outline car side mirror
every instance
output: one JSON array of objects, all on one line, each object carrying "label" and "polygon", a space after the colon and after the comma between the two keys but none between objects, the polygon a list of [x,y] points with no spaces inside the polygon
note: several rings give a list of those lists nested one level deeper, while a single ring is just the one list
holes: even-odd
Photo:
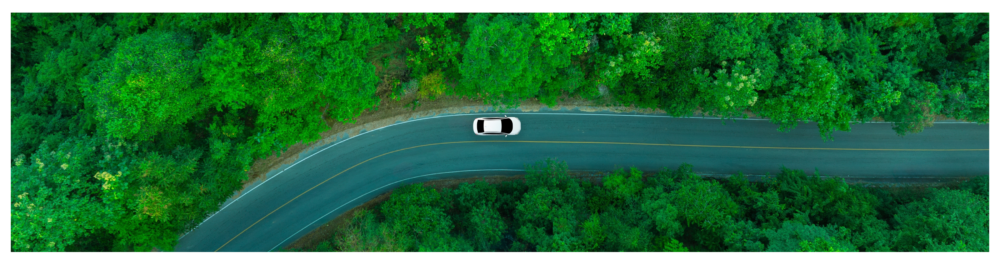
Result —
[{"label": "car side mirror", "polygon": [[505,138],[508,136],[510,135],[505,135]]}]

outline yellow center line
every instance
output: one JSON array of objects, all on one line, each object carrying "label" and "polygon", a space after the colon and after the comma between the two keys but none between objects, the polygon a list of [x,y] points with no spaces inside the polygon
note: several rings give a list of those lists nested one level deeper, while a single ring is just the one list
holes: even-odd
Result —
[{"label": "yellow center line", "polygon": [[885,149],[863,148],[824,148],[802,147],[777,147],[755,146],[735,146],[713,145],[662,144],[650,143],[608,142],[578,141],[525,141],[487,140],[485,141],[465,141],[447,142],[428,144],[404,148],[385,153],[368,159],[348,168],[333,176],[308,189],[272,211],[249,226],[217,249],[214,251],[217,252],[254,226],[274,213],[300,197],[321,185],[346,172],[358,166],[380,157],[394,153],[411,149],[437,145],[471,143],[503,142],[526,143],[542,143],[565,144],[598,144],[621,145],[658,146],[689,147],[716,148],[753,149],[773,149],[796,150],[819,150],[842,151],[892,151],[915,152],[946,152],[969,151],[989,151],[989,149]]}]

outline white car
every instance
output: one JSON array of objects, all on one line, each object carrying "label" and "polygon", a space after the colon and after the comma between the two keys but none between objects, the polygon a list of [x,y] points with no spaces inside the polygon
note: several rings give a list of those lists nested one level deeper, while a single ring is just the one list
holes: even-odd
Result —
[{"label": "white car", "polygon": [[473,123],[473,130],[476,135],[504,135],[505,137],[508,135],[517,135],[521,129],[521,123],[516,117],[505,117],[492,117],[476,118]]}]

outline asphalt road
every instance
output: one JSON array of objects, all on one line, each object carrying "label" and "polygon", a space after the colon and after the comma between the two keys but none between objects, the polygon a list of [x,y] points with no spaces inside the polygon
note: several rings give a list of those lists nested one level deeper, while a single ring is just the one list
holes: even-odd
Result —
[{"label": "asphalt road", "polygon": [[174,251],[268,251],[277,250],[344,212],[384,192],[404,184],[444,178],[459,178],[490,174],[520,174],[525,165],[550,157],[566,161],[570,169],[609,171],[619,167],[635,167],[644,171],[653,171],[668,167],[672,169],[685,162],[694,165],[695,172],[713,174],[761,174],[778,172],[781,166],[813,172],[817,168],[822,175],[861,176],[869,178],[942,177],[963,177],[988,174],[988,125],[940,122],[918,134],[897,136],[886,123],[854,124],[851,132],[836,132],[834,141],[822,141],[815,124],[803,123],[788,133],[777,132],[777,125],[761,120],[739,120],[723,123],[717,119],[679,118],[645,115],[564,112],[506,113],[522,120],[521,135],[506,137],[473,136],[470,124],[475,117],[503,116],[503,114],[460,114],[412,120],[375,130],[304,153],[296,163],[269,173],[267,181],[253,187],[182,238]]}]

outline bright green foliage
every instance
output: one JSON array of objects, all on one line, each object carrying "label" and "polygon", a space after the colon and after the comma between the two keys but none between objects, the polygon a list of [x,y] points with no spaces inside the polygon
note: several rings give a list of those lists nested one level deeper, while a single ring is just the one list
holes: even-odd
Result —
[{"label": "bright green foliage", "polygon": [[256,130],[246,129],[248,134],[257,131],[250,144],[255,147],[254,155],[268,155],[272,149],[282,149],[299,139],[314,139],[319,137],[318,133],[326,128],[321,118],[323,107],[315,105],[324,93],[312,82],[315,75],[297,73],[299,68],[306,68],[303,62],[294,56],[301,51],[301,46],[289,44],[287,35],[275,35],[255,37],[251,35],[237,38],[230,35],[217,35],[210,39],[203,53],[202,74],[209,86],[209,96],[215,99],[214,108],[218,111],[226,110],[239,117],[239,111],[245,108],[253,108],[257,113],[254,123]]},{"label": "bright green foliage", "polygon": [[[657,77],[641,84],[644,87],[660,91],[655,94],[642,94],[646,96],[655,96],[655,98],[640,100],[647,102],[655,100],[657,108],[663,109],[669,114],[675,116],[687,116],[700,105],[697,100],[699,88],[707,85],[703,71],[695,72],[698,67],[704,68],[710,62],[714,61],[714,55],[708,51],[727,39],[708,41],[708,39],[715,35],[712,14],[638,14],[637,28],[645,32],[655,33],[661,39],[660,43],[668,44],[662,46],[663,63],[661,68],[655,72]],[[719,33],[723,34],[731,32],[727,30]]]},{"label": "bright green foliage", "polygon": [[113,220],[111,208],[99,199],[101,185],[88,175],[94,168],[98,159],[94,147],[100,144],[99,140],[91,138],[73,138],[60,143],[57,148],[51,149],[46,145],[42,145],[40,149],[29,158],[23,155],[15,157],[11,175],[12,179],[11,196],[11,251],[64,251],[79,238],[89,235],[94,230]]},{"label": "bright green foliage", "polygon": [[[342,122],[351,122],[361,111],[377,104],[377,99],[372,97],[377,81],[374,66],[363,61],[368,49],[379,43],[394,36],[393,32],[387,29],[386,16],[382,14],[349,14],[343,18],[338,14],[301,14],[289,18],[298,36],[311,39],[315,41],[304,43],[301,60],[305,62],[305,68],[316,72],[320,77],[316,85],[319,92],[318,96],[332,101],[332,105],[325,114]],[[339,19],[344,26],[336,26]]]},{"label": "bright green foliage", "polygon": [[536,96],[539,86],[537,61],[532,61],[531,46],[535,40],[527,17],[521,15],[497,14],[471,14],[465,25],[470,34],[462,53],[462,60],[458,70],[462,76],[461,83],[463,94],[472,94],[481,93],[485,103],[497,107],[517,107],[522,99]]},{"label": "bright green foliage", "polygon": [[179,33],[164,31],[150,31],[127,39],[117,46],[111,56],[99,63],[91,78],[93,83],[84,87],[82,91],[86,95],[88,107],[94,109],[97,120],[103,123],[109,135],[124,139],[147,140],[170,127],[177,126],[184,123],[195,115],[203,105],[198,103],[203,99],[204,92],[196,82],[196,68],[194,44],[192,37]]},{"label": "bright green foliage", "polygon": [[[180,146],[168,155],[162,155],[155,152],[139,153],[135,145],[116,143],[108,147],[127,159],[128,165],[113,175],[108,172],[99,172],[95,177],[111,188],[104,190],[104,199],[116,204],[115,215],[119,220],[108,228],[111,233],[117,235],[120,241],[116,243],[137,251],[148,251],[154,247],[163,250],[172,250],[179,236],[176,232],[185,227],[190,221],[205,218],[204,213],[218,209],[218,205],[198,203],[199,195],[206,193],[198,178],[194,178],[202,151]],[[114,163],[107,157],[108,163]]]},{"label": "bright green foliage", "polygon": [[663,244],[664,246],[663,251],[666,252],[688,252],[689,250],[685,247],[684,247],[682,243],[675,239],[670,239],[670,241]]},{"label": "bright green foliage", "polygon": [[929,198],[902,206],[894,218],[899,230],[899,238],[896,245],[898,251],[988,251],[988,202],[981,197],[964,190],[936,190],[931,192]]},{"label": "bright green foliage", "polygon": [[600,219],[600,215],[592,214],[587,220],[583,222],[581,226],[582,230],[580,243],[585,251],[595,251],[600,247],[607,237],[601,224]]},{"label": "bright green foliage", "polygon": [[897,86],[882,78],[886,75],[889,65],[889,57],[882,54],[880,50],[881,41],[873,29],[858,25],[855,25],[846,30],[847,38],[841,46],[840,55],[830,59],[837,64],[840,70],[838,74],[841,78],[841,87],[851,94],[851,103],[857,110],[857,120],[868,121],[875,117],[884,115],[900,103],[901,93]]},{"label": "bright green foliage", "polygon": [[327,128],[323,118],[328,117],[343,122],[350,122],[364,110],[376,106],[379,100],[374,96],[377,81],[374,65],[366,62],[368,49],[396,36],[395,31],[387,29],[386,14],[296,14],[274,20],[265,19],[258,24],[247,28],[244,34],[214,34],[208,41],[201,55],[203,59],[202,72],[217,111],[239,111],[245,108],[256,110],[255,121],[249,142],[255,156],[268,155],[274,150],[282,150],[299,141],[313,141],[319,138],[319,133]]},{"label": "bright green foliage", "polygon": [[540,70],[537,77],[542,83],[538,96],[539,101],[553,108],[557,102],[557,98],[564,92],[573,94],[585,84],[583,71],[579,63],[573,64],[574,59],[590,50],[590,37],[594,34],[587,24],[595,18],[595,14],[535,13],[533,16],[532,28],[540,51],[533,52],[533,56],[538,58]]},{"label": "bright green foliage", "polygon": [[[620,80],[626,77],[635,79],[632,83],[651,82],[646,80],[653,78],[651,69],[662,64],[662,58],[660,54],[663,50],[662,39],[654,33],[639,32],[634,34],[626,34],[614,37],[612,46],[617,48],[616,53],[597,53],[595,69],[597,82],[607,85],[610,90],[614,92],[619,102],[625,104],[635,104],[642,107],[653,107],[657,102],[647,101],[659,92],[654,89],[633,90],[633,87],[625,87],[619,85]],[[634,88],[643,88],[641,85]]]},{"label": "bright green foliage", "polygon": [[[744,111],[755,105],[758,98],[757,90],[761,90],[757,81],[763,77],[759,68],[752,69],[741,60],[737,60],[731,64],[726,61],[720,62],[723,68],[718,70],[710,77],[707,70],[699,72],[700,68],[696,68],[692,71],[699,82],[699,93],[703,101],[700,105],[709,113],[725,118],[740,116],[747,118]],[[732,68],[726,71],[727,66]]]},{"label": "bright green foliage", "polygon": [[822,53],[836,52],[839,47],[837,40],[826,42],[825,38],[843,38],[843,34],[838,25],[824,26],[821,19],[812,15],[802,15],[796,14],[790,16],[783,26],[778,26],[774,29],[781,33],[775,43],[781,58],[774,81],[768,92],[772,96],[761,102],[761,114],[768,117],[779,126],[779,130],[786,131],[795,127],[800,119],[816,122],[824,138],[830,138],[830,133],[834,130],[849,131],[849,123],[855,116],[854,112],[847,103],[851,98],[843,92],[841,81],[836,71],[836,65],[830,62]]},{"label": "bright green foliage", "polygon": [[710,180],[703,180],[699,178],[689,178],[683,180],[678,184],[681,188],[670,193],[669,197],[671,201],[678,209],[682,209],[679,214],[679,218],[688,226],[696,226],[706,230],[713,231],[720,229],[724,225],[726,221],[734,216],[739,216],[741,210],[720,183]]},{"label": "bright green foliage", "polygon": [[604,188],[608,190],[614,198],[625,199],[637,195],[639,191],[643,188],[642,177],[642,172],[632,166],[627,176],[623,169],[619,169],[613,173],[606,177],[605,181],[603,182]]},{"label": "bright green foliage", "polygon": [[721,250],[724,239],[723,226],[734,218],[742,215],[742,211],[722,185],[713,180],[705,180],[698,178],[688,178],[677,184],[681,187],[669,194],[670,202],[679,210],[678,219],[688,227],[685,231],[693,234],[699,244],[710,250]]}]

